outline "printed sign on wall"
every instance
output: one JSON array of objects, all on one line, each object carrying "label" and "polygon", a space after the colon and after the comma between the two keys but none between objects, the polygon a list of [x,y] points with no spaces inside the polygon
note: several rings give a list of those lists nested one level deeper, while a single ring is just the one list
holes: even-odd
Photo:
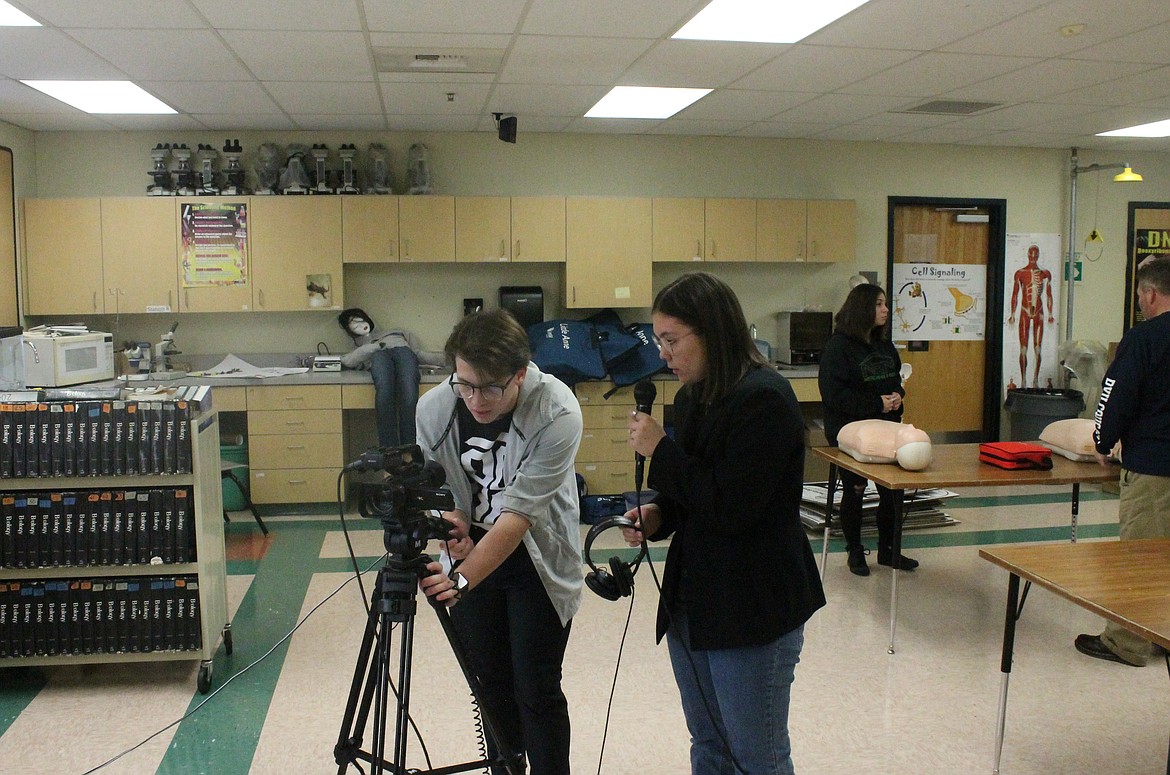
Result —
[{"label": "printed sign on wall", "polygon": [[1063,259],[1059,234],[1007,234],[1005,242],[1005,262],[1003,359],[1004,391],[1019,388],[1049,388],[1061,386],[1057,349],[1061,322],[1061,270]]}]

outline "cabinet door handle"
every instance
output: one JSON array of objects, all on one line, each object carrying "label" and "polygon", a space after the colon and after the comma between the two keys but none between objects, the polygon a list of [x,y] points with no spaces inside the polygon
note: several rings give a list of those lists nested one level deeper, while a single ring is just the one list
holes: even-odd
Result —
[{"label": "cabinet door handle", "polygon": [[290,402],[297,401],[302,402],[306,399],[302,396],[287,396],[282,399],[286,402]]},{"label": "cabinet door handle", "polygon": [[264,307],[265,305],[264,298],[264,294],[262,289],[259,289],[259,306]]},{"label": "cabinet door handle", "polygon": [[692,260],[697,261],[702,261],[702,250],[701,239],[696,239],[696,250]]},{"label": "cabinet door handle", "polygon": [[515,242],[513,258],[519,261],[520,255],[520,241],[518,238]]},{"label": "cabinet door handle", "polygon": [[290,485],[300,485],[307,484],[307,481],[302,479],[291,479],[286,481]]},{"label": "cabinet door handle", "polygon": [[716,257],[716,244],[714,238],[710,242],[710,247],[709,256],[713,261]]},{"label": "cabinet door handle", "polygon": [[811,246],[810,257],[816,257],[818,254],[818,244],[815,240],[811,242]]},{"label": "cabinet door handle", "polygon": [[305,422],[300,420],[288,420],[285,425],[294,426],[301,426],[305,425]]},{"label": "cabinet door handle", "polygon": [[305,445],[286,445],[286,450],[305,450]]},{"label": "cabinet door handle", "polygon": [[184,289],[184,311],[190,311],[189,290]]},{"label": "cabinet door handle", "polygon": [[98,294],[94,290],[92,303],[94,312],[98,311],[98,303],[97,305],[98,298]]},{"label": "cabinet door handle", "polygon": [[500,244],[500,260],[507,260],[507,255],[506,240],[501,239]]},{"label": "cabinet door handle", "polygon": [[408,261],[411,256],[411,243],[409,239],[405,239],[404,242],[404,247],[403,258],[408,259]]},{"label": "cabinet door handle", "polygon": [[167,295],[167,306],[173,310],[172,303],[172,291],[168,288]]},{"label": "cabinet door handle", "polygon": [[804,240],[798,240],[797,245],[797,250],[796,254],[799,258],[804,256]]}]

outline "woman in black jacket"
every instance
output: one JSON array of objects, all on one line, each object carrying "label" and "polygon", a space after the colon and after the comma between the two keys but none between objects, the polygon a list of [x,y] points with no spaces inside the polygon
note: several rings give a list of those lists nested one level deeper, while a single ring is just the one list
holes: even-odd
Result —
[{"label": "woman in black jacket", "polygon": [[[875,419],[899,422],[902,416],[904,391],[900,374],[901,360],[889,337],[889,311],[885,294],[878,285],[862,284],[851,290],[835,319],[835,330],[822,352],[819,370],[819,386],[824,414],[826,438],[831,445],[837,446],[837,436],[842,427],[853,421]],[[869,570],[865,557],[868,552],[861,541],[862,498],[868,480],[839,468],[842,491],[840,517],[848,554],[848,567],[855,575],[868,576]],[[878,486],[879,504],[877,515],[879,565],[894,566],[895,498],[902,495]],[[901,555],[895,567],[911,571],[919,565],[917,561]]]},{"label": "woman in black jacket", "polygon": [[[659,292],[652,311],[654,333],[664,361],[683,384],[674,403],[676,437],[671,439],[650,415],[634,411],[628,424],[632,449],[650,459],[647,482],[659,495],[641,509],[641,523],[650,541],[673,536],[666,558],[656,636],[665,634],[691,740],[692,773],[738,772],[777,775],[792,773],[787,719],[791,685],[803,643],[803,625],[825,602],[818,571],[798,514],[803,485],[804,427],[792,386],[759,356],[735,293],[712,274],[697,272],[684,275]],[[641,531],[626,529],[626,541],[640,543]],[[636,508],[625,515],[634,521],[640,515]]]}]

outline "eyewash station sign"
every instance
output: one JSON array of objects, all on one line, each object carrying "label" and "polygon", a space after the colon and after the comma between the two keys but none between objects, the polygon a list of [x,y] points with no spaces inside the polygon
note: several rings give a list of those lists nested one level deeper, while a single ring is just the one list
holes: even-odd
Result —
[{"label": "eyewash station sign", "polygon": [[893,341],[981,340],[985,338],[986,314],[986,265],[971,264],[896,263],[893,267],[893,283],[888,301],[891,311],[891,333]]}]

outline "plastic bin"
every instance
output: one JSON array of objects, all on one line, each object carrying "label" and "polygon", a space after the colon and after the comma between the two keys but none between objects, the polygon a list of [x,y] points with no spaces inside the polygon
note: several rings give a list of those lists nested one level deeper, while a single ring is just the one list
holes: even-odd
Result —
[{"label": "plastic bin", "polygon": [[[247,446],[243,444],[239,445],[220,445],[220,455],[222,460],[243,464],[243,467],[233,469],[233,473],[243,481],[247,481],[249,476]],[[222,479],[222,487],[223,509],[227,511],[238,511],[246,508],[246,500],[234,481],[224,475]]]},{"label": "plastic bin", "polygon": [[1009,391],[1004,406],[1009,413],[1009,441],[1035,441],[1049,424],[1058,420],[1076,418],[1085,408],[1083,394],[1078,390],[1066,389],[1023,388]]}]

